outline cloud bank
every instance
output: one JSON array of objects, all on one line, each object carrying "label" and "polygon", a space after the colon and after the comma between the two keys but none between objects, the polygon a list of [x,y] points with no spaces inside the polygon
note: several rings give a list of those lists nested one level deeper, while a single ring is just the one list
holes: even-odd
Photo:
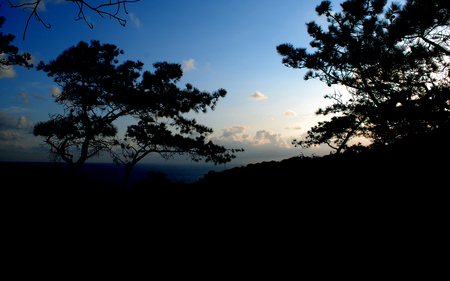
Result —
[{"label": "cloud bank", "polygon": [[31,122],[29,122],[25,116],[15,117],[17,116],[11,116],[4,112],[0,112],[0,140],[5,141],[17,141],[23,139],[23,133],[28,134],[32,134],[34,124]]},{"label": "cloud bank", "polygon": [[258,130],[253,138],[248,134],[245,133],[250,126],[234,126],[229,128],[222,128],[222,135],[210,138],[213,142],[217,142],[222,144],[238,146],[266,146],[281,148],[290,148],[292,147],[287,139],[280,134],[277,134],[270,130]]},{"label": "cloud bank", "polygon": [[29,117],[22,116],[13,116],[5,112],[0,111],[0,161],[45,161],[47,153],[47,149],[41,149],[40,144],[41,140],[33,136],[34,123],[29,121]]}]

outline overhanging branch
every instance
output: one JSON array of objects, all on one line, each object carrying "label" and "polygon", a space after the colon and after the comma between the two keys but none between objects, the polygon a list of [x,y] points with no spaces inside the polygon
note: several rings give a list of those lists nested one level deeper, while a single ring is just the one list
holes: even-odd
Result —
[{"label": "overhanging branch", "polygon": [[28,18],[26,22],[26,27],[25,25],[24,32],[22,38],[24,40],[25,40],[25,36],[31,17],[34,15],[37,21],[41,22],[46,28],[51,28],[51,25],[49,24],[45,24],[41,18],[39,16],[37,12],[37,9],[42,0],[38,0],[34,2],[30,3],[25,3],[18,5],[15,6],[11,4],[12,3],[8,0],[8,4],[9,3],[11,8],[16,8],[23,7],[24,11],[26,9],[32,9],[32,11]]},{"label": "overhanging branch", "polygon": [[[84,0],[64,0],[67,2],[71,2],[77,4],[79,12],[75,21],[83,19],[92,30],[93,24],[88,22],[84,14],[83,8],[86,7],[91,10],[97,13],[104,18],[105,15],[118,20],[120,25],[125,26],[127,21],[124,19],[118,16],[120,9],[121,5],[123,5],[123,8],[126,14],[128,14],[126,7],[126,3],[133,3],[141,1],[139,0],[117,0],[114,2],[111,0],[107,3],[102,4],[94,7],[90,5]],[[24,40],[31,17],[33,16],[47,28],[51,28],[50,23],[46,24],[40,17],[37,10],[42,1],[43,0],[36,0],[32,2],[23,3],[18,5],[14,5],[8,0],[9,5],[10,3],[10,8],[16,8],[31,9],[32,11],[27,20],[22,39]],[[117,9],[115,13],[108,12],[104,8],[112,7],[117,6]]]}]

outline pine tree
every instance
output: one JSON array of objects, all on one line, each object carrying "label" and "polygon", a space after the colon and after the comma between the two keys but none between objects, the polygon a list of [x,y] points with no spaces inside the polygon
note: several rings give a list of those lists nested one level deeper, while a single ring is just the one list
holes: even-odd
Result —
[{"label": "pine tree", "polygon": [[334,104],[324,109],[320,109],[315,113],[322,115],[334,114],[330,121],[321,122],[309,130],[305,140],[294,140],[293,144],[308,147],[324,143],[340,152],[348,148],[348,141],[355,137],[365,137],[371,140],[374,146],[394,143],[399,140],[428,132],[448,124],[450,108],[449,96],[449,31],[450,17],[448,1],[436,1],[410,0],[403,6],[394,3],[385,10],[386,0],[371,0],[359,1],[349,0],[341,4],[342,11],[338,13],[332,12],[331,1],[324,1],[315,9],[319,16],[326,16],[329,23],[328,30],[324,31],[316,22],[307,23],[307,29],[313,40],[310,44],[316,51],[309,54],[305,48],[295,48],[290,44],[282,44],[276,48],[283,57],[283,64],[289,67],[310,69],[303,79],[318,78],[329,86],[337,84],[345,86],[352,97],[346,101],[340,93],[329,94],[325,97],[333,100]]},{"label": "pine tree", "polygon": [[[55,159],[61,159],[69,164],[69,170],[77,172],[86,160],[98,155],[103,151],[111,154],[116,162],[123,163],[130,173],[134,165],[149,153],[158,153],[167,158],[174,154],[188,154],[194,160],[206,159],[215,163],[228,163],[240,149],[227,149],[206,141],[206,137],[211,133],[211,129],[197,123],[195,119],[186,119],[183,115],[191,111],[198,112],[206,112],[208,108],[214,109],[219,98],[225,97],[226,91],[222,88],[213,93],[202,92],[188,84],[185,89],[181,89],[176,85],[182,76],[181,64],[154,63],[155,72],[145,71],[141,78],[143,63],[130,61],[119,64],[117,57],[124,52],[112,44],[101,44],[97,41],[92,41],[90,45],[84,42],[68,49],[48,64],[40,63],[37,68],[48,73],[63,90],[55,101],[64,107],[64,114],[55,114],[47,121],[38,123],[34,129],[34,135],[44,137],[44,143],[50,147],[50,155]],[[118,131],[114,123],[118,118],[130,116],[138,120],[138,124],[129,126],[126,140],[118,139]],[[115,148],[122,147],[124,154],[118,153]],[[196,138],[189,137],[196,134]]]}]

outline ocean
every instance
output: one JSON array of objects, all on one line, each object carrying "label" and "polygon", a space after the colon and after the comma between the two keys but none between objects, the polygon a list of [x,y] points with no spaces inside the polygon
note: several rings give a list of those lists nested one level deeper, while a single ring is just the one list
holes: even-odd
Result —
[{"label": "ocean", "polygon": [[[162,172],[167,174],[166,178],[173,182],[180,181],[187,183],[192,183],[197,181],[211,170],[219,172],[226,168],[222,165],[215,165],[200,163],[176,164],[166,163],[160,164],[138,163],[134,168],[127,183],[127,187],[133,185],[136,181],[140,181],[142,178],[146,178],[146,174],[151,171],[158,172]],[[108,185],[118,187],[122,182],[122,180],[126,173],[125,167],[110,163],[85,163],[81,168],[79,172],[85,177],[94,179],[101,182],[107,183]],[[226,165],[227,169],[241,165]]]}]

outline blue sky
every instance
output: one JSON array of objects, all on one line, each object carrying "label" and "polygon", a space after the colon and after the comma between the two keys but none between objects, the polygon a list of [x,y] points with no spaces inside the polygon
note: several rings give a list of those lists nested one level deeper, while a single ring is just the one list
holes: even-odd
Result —
[{"label": "blue sky", "polygon": [[[317,17],[314,9],[322,1],[279,0],[241,1],[157,1],[145,0],[127,5],[128,15],[122,11],[119,15],[128,21],[124,28],[114,19],[102,18],[94,12],[86,10],[87,19],[95,26],[92,30],[82,21],[75,21],[78,11],[76,4],[60,0],[47,0],[38,12],[42,20],[52,25],[49,30],[32,18],[23,42],[22,36],[30,10],[11,9],[6,1],[1,0],[0,14],[7,18],[0,32],[16,35],[13,44],[22,51],[31,52],[35,66],[40,61],[49,62],[68,48],[82,41],[98,40],[102,43],[115,44],[125,52],[120,60],[141,60],[144,64],[144,70],[153,70],[153,63],[161,61],[183,64],[184,74],[179,86],[189,83],[201,90],[212,91],[222,88],[227,89],[228,95],[218,102],[216,110],[203,114],[188,114],[200,123],[213,128],[215,132],[209,137],[215,142],[230,148],[245,148],[245,153],[239,153],[232,163],[243,164],[288,158],[302,153],[306,155],[322,155],[330,152],[327,147],[304,150],[290,146],[291,139],[304,137],[307,130],[324,118],[313,114],[317,109],[331,103],[322,96],[343,88],[329,87],[319,81],[303,81],[305,71],[289,69],[283,65],[275,47],[283,43],[290,43],[298,47],[308,47],[311,40],[306,31],[305,22],[315,21],[326,25],[325,19]],[[14,66],[0,72],[0,161],[47,161],[46,148],[41,148],[42,140],[32,135],[33,124],[48,119],[48,113],[62,112],[62,108],[53,101],[52,94],[58,91],[57,85],[43,72]],[[133,119],[123,119],[116,122],[121,137]],[[144,162],[155,162],[162,161],[159,155],[147,157]],[[332,1],[334,9],[339,10],[339,1]],[[94,161],[109,162],[109,156]],[[105,0],[88,1],[101,4]]]}]

